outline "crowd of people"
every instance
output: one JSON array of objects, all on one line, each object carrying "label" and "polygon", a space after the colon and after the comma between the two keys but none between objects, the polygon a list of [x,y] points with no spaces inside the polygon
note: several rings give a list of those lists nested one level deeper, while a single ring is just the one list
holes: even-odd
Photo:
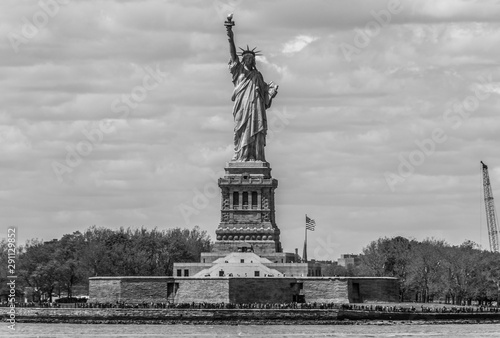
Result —
[{"label": "crowd of people", "polygon": [[[356,311],[398,312],[440,313],[454,313],[499,312],[499,307],[471,306],[442,306],[406,305],[349,304],[335,303],[320,303],[316,302],[308,303],[299,303],[295,302],[283,303],[209,303],[205,302],[199,303],[149,302],[136,303],[118,302],[114,302],[102,303],[81,301],[69,304],[53,302],[43,302],[39,303],[35,302],[19,303],[14,304],[17,307],[56,307],[91,308],[118,308],[157,309],[327,309],[338,309]],[[7,302],[2,302],[0,306],[7,307],[11,304]]]},{"label": "crowd of people", "polygon": [[[226,303],[222,302],[218,303],[209,303],[205,302],[199,303],[191,302],[193,303],[155,302],[131,303],[123,302],[105,303],[89,302],[87,303],[76,303],[74,307],[89,308],[130,308],[175,309],[327,309],[340,308],[343,304],[331,303],[298,303],[294,302],[286,303]],[[56,307],[61,305],[55,304]]]},{"label": "crowd of people", "polygon": [[433,313],[463,313],[486,312],[499,312],[499,307],[469,306],[424,306],[423,304],[417,307],[413,305],[405,306],[400,306],[396,305],[392,306],[384,305],[369,305],[347,304],[343,304],[341,309],[364,311],[392,312],[410,312]]}]

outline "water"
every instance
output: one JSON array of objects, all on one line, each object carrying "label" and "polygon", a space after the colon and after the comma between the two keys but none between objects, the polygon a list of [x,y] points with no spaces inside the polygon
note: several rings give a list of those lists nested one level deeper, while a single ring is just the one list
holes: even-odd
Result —
[{"label": "water", "polygon": [[18,323],[15,331],[8,330],[6,322],[0,322],[0,337],[36,337],[45,338],[52,337],[61,338],[72,337],[85,338],[114,337],[118,338],[137,337],[153,338],[158,337],[202,337],[206,338],[217,337],[270,337],[275,338],[294,337],[382,337],[472,337],[476,338],[487,337],[500,337],[500,324],[447,324],[427,325],[423,324],[367,325],[278,325],[217,325],[213,326],[207,325],[139,325],[103,324],[94,325],[88,324],[46,324]]}]

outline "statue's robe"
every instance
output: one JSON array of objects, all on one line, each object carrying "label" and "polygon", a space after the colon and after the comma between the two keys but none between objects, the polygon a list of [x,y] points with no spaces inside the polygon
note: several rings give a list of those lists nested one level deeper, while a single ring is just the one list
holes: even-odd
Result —
[{"label": "statue's robe", "polygon": [[234,131],[234,148],[235,152],[232,161],[265,161],[264,149],[266,140],[267,126],[266,109],[271,106],[272,99],[269,94],[269,85],[265,83],[261,73],[255,68],[251,70],[247,70],[239,60],[234,61],[230,60],[229,65],[229,69],[232,75],[232,81],[235,87],[233,92],[232,99],[234,103],[233,110],[233,115],[235,124]]}]

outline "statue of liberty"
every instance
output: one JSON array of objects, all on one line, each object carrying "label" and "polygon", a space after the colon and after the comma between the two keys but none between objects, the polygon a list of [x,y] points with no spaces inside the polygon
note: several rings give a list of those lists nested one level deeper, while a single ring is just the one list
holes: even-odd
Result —
[{"label": "statue of liberty", "polygon": [[265,162],[264,148],[266,144],[267,122],[266,113],[266,109],[270,107],[273,99],[277,93],[278,86],[272,82],[268,83],[264,82],[263,75],[255,68],[255,57],[260,52],[250,48],[241,49],[240,55],[242,60],[237,55],[232,28],[234,24],[231,13],[225,23],[229,40],[230,52],[229,70],[232,75],[232,80],[234,87],[233,93],[231,98],[234,103],[233,110],[234,124],[234,154],[232,161],[242,162],[251,161],[261,161]]}]

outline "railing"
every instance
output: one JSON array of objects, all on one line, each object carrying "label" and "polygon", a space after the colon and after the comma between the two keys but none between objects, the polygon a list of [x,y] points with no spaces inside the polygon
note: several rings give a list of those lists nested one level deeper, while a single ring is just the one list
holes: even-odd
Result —
[{"label": "railing", "polygon": [[273,181],[273,179],[256,178],[244,179],[243,179],[239,177],[232,177],[230,178],[222,178],[220,179],[220,183],[225,184],[237,183],[242,184],[261,184],[272,185]]}]

